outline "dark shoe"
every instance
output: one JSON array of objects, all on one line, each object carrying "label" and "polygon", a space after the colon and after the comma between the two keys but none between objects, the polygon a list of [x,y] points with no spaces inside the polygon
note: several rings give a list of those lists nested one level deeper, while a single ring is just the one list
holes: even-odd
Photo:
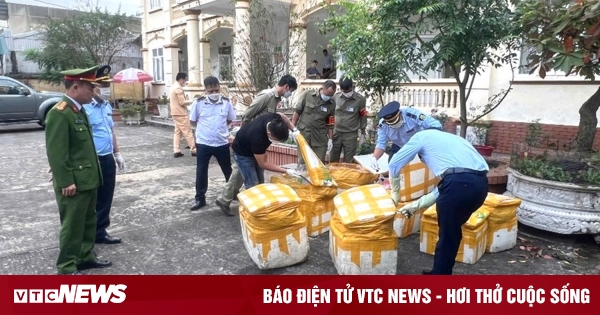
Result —
[{"label": "dark shoe", "polygon": [[112,237],[107,235],[107,236],[100,238],[96,239],[95,243],[104,244],[116,244],[121,243],[121,239],[117,237]]},{"label": "dark shoe", "polygon": [[180,152],[176,153],[174,153],[174,157],[176,158],[184,156],[184,154]]},{"label": "dark shoe", "polygon": [[195,157],[196,155],[197,157],[197,153],[195,152],[191,152],[191,156]]},{"label": "dark shoe", "polygon": [[104,268],[112,266],[111,262],[107,260],[94,260],[96,261],[84,262],[77,266],[78,271],[79,270],[83,270],[95,268]]},{"label": "dark shoe", "polygon": [[220,207],[220,208],[223,212],[224,213],[228,216],[234,216],[234,215],[231,211],[230,207],[222,203],[218,200],[217,199],[215,203]]},{"label": "dark shoe", "polygon": [[422,273],[422,275],[432,275],[432,271],[430,270],[423,270]]},{"label": "dark shoe", "polygon": [[190,149],[190,146],[187,146],[184,148],[189,149]]},{"label": "dark shoe", "polygon": [[198,210],[203,207],[206,206],[206,202],[204,201],[196,201],[192,207],[190,209],[191,211],[195,211]]}]

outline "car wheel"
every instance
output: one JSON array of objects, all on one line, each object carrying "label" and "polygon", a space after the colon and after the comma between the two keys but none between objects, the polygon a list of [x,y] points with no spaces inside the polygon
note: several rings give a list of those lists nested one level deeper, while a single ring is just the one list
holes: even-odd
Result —
[{"label": "car wheel", "polygon": [[40,121],[38,121],[38,124],[44,128],[45,128],[45,120],[49,112],[52,108],[54,105],[50,106],[46,109],[46,110],[44,114],[44,115]]}]

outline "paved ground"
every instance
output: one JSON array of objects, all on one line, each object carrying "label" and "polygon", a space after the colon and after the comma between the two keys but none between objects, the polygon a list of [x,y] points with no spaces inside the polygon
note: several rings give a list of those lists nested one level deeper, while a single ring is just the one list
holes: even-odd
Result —
[{"label": "paved ground", "polygon": [[[172,157],[172,131],[167,128],[117,125],[116,130],[127,165],[126,173],[118,175],[110,234],[124,238],[124,243],[117,245],[98,245],[95,250],[101,257],[111,259],[115,265],[109,269],[90,271],[97,274],[336,274],[335,269],[328,254],[328,234],[310,240],[309,260],[302,264],[278,270],[262,271],[257,268],[248,255],[242,241],[238,217],[225,217],[212,202],[225,182],[216,163],[210,170],[210,187],[207,198],[211,205],[198,212],[187,211],[194,197],[195,160],[188,155],[177,160]],[[0,274],[54,274],[59,224],[57,209],[47,171],[43,130],[34,124],[0,126],[0,264]],[[486,255],[475,265],[456,264],[456,274],[555,274],[600,273],[600,249],[590,237],[564,237],[523,229],[521,233],[524,243],[507,252]],[[398,274],[416,274],[432,264],[432,256],[419,252],[418,234],[399,241]]]}]

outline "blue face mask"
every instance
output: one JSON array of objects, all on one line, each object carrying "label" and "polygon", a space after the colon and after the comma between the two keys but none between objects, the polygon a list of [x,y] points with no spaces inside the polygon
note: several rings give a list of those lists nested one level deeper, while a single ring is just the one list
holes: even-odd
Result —
[{"label": "blue face mask", "polygon": [[321,96],[322,100],[326,102],[330,100],[331,97],[323,94],[319,95]]}]

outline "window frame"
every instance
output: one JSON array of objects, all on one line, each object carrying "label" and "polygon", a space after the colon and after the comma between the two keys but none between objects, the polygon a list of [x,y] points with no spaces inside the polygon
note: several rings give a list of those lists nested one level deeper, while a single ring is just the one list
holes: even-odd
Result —
[{"label": "window frame", "polygon": [[152,68],[153,72],[154,82],[164,82],[164,50],[162,47],[159,47],[151,49],[152,59]]}]

